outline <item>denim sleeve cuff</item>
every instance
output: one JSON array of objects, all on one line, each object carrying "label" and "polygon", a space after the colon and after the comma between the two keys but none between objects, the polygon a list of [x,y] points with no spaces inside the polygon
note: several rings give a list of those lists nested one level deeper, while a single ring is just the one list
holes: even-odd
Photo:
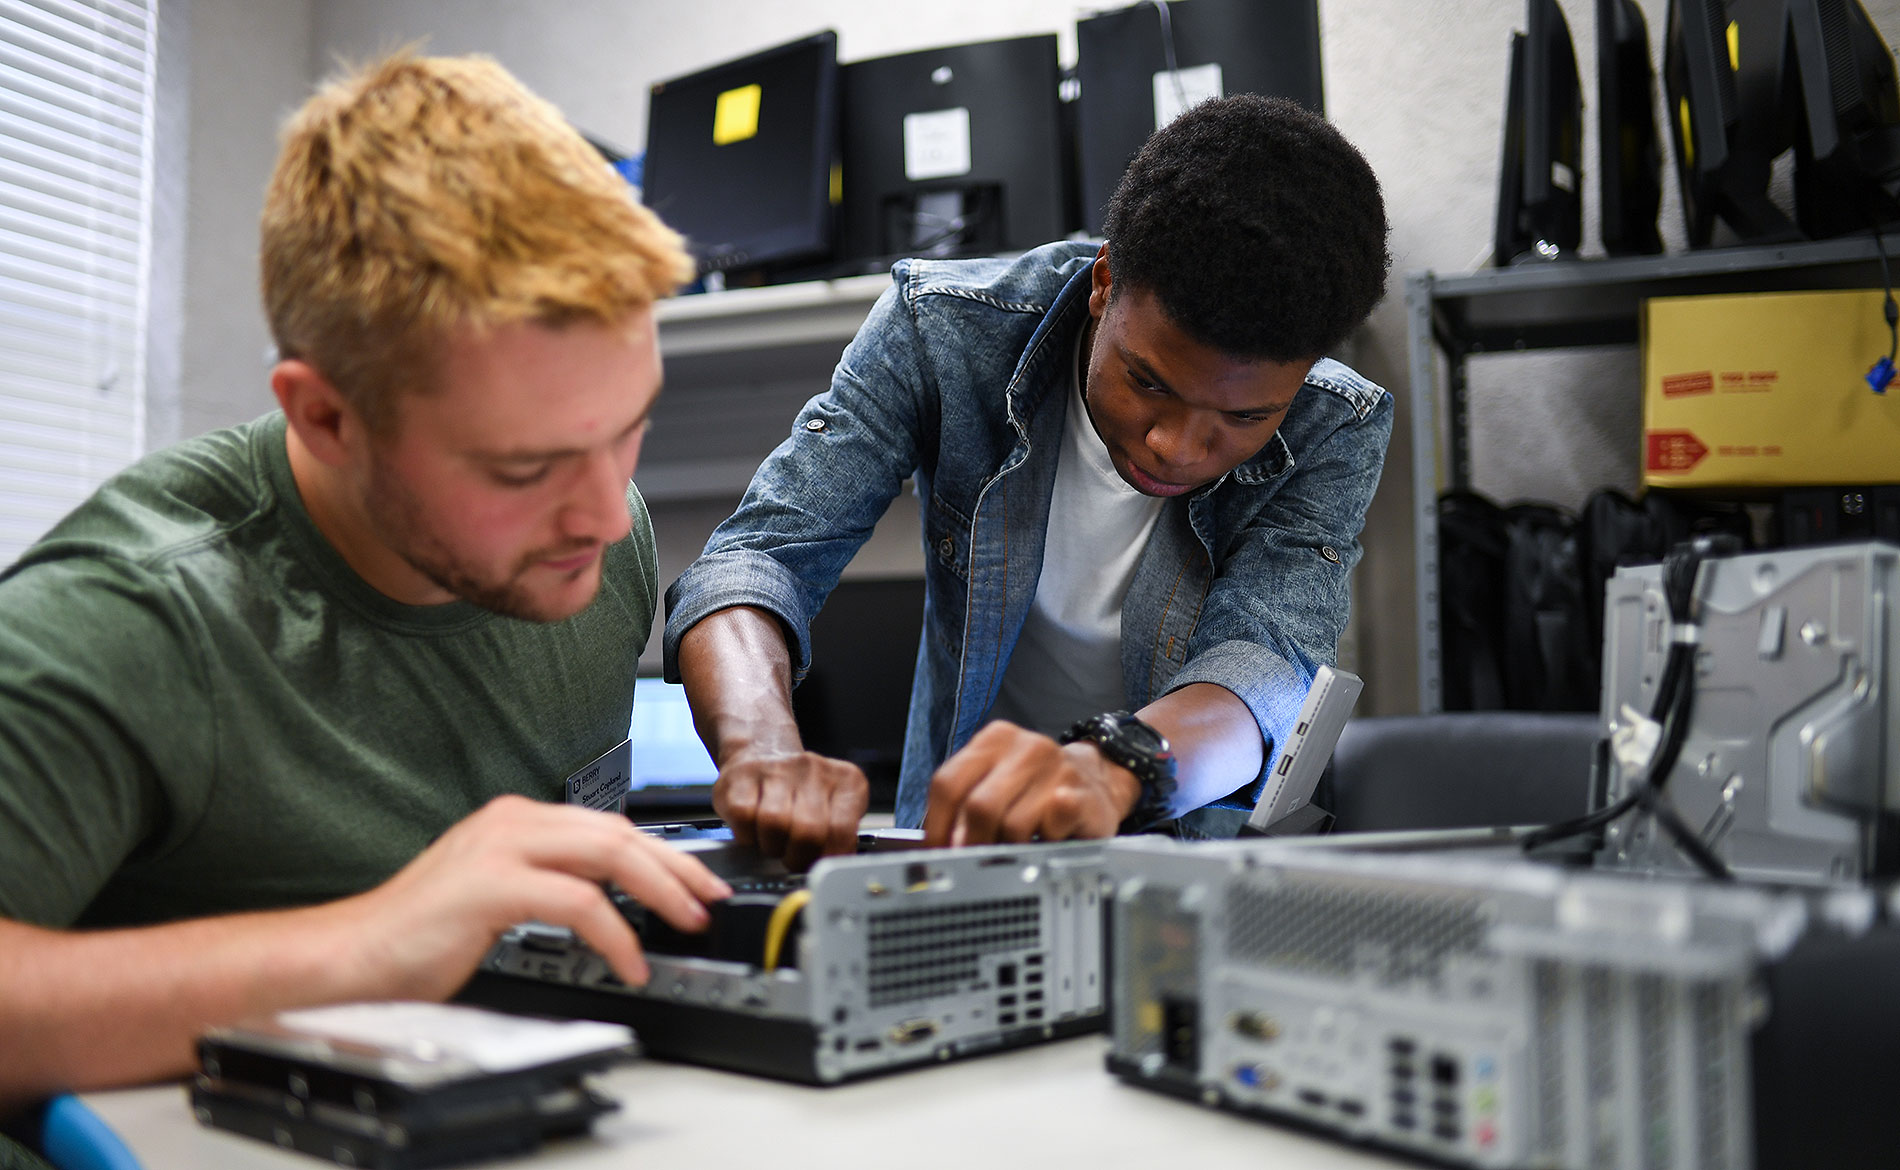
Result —
[{"label": "denim sleeve cuff", "polygon": [[667,622],[664,633],[664,678],[670,682],[679,682],[678,650],[685,631],[715,611],[736,606],[754,606],[774,614],[784,626],[794,659],[793,681],[801,680],[810,667],[809,617],[800,598],[798,578],[781,563],[765,553],[749,550],[735,550],[704,556],[692,563],[666,593]]},{"label": "denim sleeve cuff", "polygon": [[1216,644],[1193,657],[1167,684],[1168,693],[1194,683],[1211,683],[1225,688],[1243,700],[1253,715],[1266,745],[1261,772],[1249,783],[1256,789],[1271,768],[1278,746],[1288,738],[1311,682],[1310,674],[1265,646],[1242,641],[1229,641]]}]

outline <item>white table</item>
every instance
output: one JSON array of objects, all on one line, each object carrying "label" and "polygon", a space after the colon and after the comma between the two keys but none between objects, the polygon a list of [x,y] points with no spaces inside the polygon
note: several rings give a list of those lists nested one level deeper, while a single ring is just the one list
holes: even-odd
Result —
[{"label": "white table", "polygon": [[[991,1168],[1150,1167],[1160,1170],[1292,1170],[1360,1170],[1408,1165],[1405,1161],[1126,1086],[1104,1071],[1105,1038],[1095,1034],[821,1089],[655,1061],[641,1061],[603,1076],[600,1086],[623,1107],[597,1123],[592,1137],[554,1144],[522,1162],[547,1170],[615,1167],[746,1167],[761,1170],[845,1170],[892,1167],[908,1170],[987,1170]],[[199,1125],[191,1115],[182,1085],[90,1094],[84,1099],[121,1136],[149,1169],[246,1167],[308,1170],[326,1163]]]}]

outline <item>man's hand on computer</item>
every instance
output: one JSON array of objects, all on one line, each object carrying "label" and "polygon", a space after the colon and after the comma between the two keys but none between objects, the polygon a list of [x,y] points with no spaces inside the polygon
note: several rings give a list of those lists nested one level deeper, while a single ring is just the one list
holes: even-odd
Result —
[{"label": "man's hand on computer", "polygon": [[714,788],[714,811],[731,826],[735,839],[800,870],[809,867],[820,855],[854,852],[860,820],[868,807],[868,781],[858,766],[804,750],[791,707],[791,655],[783,628],[773,614],[754,606],[736,606],[711,613],[685,632],[679,645],[679,670],[701,738],[721,769]]},{"label": "man's hand on computer", "polygon": [[793,870],[805,870],[822,855],[854,852],[859,825],[868,805],[868,783],[863,771],[853,764],[802,750],[777,752],[737,753],[721,770],[714,789],[714,810],[733,830],[735,841],[753,846],[766,856],[779,857]]},{"label": "man's hand on computer", "polygon": [[331,906],[340,926],[357,940],[353,947],[362,983],[375,997],[442,999],[460,987],[506,927],[529,919],[570,928],[605,958],[622,981],[643,985],[649,972],[634,933],[606,895],[602,883],[611,882],[682,931],[702,930],[710,920],[703,903],[731,896],[731,889],[696,859],[638,830],[623,816],[504,795],[451,828],[382,886]]},{"label": "man's hand on computer", "polygon": [[457,824],[384,884],[360,895],[317,906],[224,916],[120,930],[52,930],[0,919],[0,1052],[0,1110],[59,1090],[89,1089],[181,1075],[193,1066],[193,1038],[209,1027],[292,1007],[381,998],[445,999],[462,985],[504,929],[528,918],[570,926],[605,956],[622,979],[639,983],[648,972],[632,932],[608,900],[600,883],[611,880],[681,929],[698,929],[709,921],[701,903],[730,895],[728,887],[697,861],[609,814],[503,796]]},{"label": "man's hand on computer", "polygon": [[933,777],[923,826],[927,845],[951,845],[1106,837],[1114,835],[1140,795],[1140,785],[1131,772],[1108,761],[1091,743],[1059,744],[1052,738],[1003,721],[989,723],[939,768]]}]

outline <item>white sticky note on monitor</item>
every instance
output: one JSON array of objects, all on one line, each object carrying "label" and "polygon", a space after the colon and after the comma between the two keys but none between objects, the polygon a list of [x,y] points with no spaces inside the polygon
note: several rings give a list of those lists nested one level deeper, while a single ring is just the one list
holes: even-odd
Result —
[{"label": "white sticky note on monitor", "polygon": [[1224,96],[1223,75],[1218,62],[1172,71],[1164,70],[1153,74],[1153,94],[1156,130],[1163,128],[1190,107],[1202,101]]},{"label": "white sticky note on monitor", "polygon": [[971,168],[971,139],[969,109],[959,107],[943,110],[908,114],[903,121],[905,171],[908,181],[919,181],[967,174]]}]

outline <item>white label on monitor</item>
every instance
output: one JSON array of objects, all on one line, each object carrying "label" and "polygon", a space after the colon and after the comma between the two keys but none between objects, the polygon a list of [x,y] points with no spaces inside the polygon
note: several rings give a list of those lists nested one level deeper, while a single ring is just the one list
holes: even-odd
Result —
[{"label": "white label on monitor", "polygon": [[908,181],[919,181],[967,174],[971,168],[971,138],[968,108],[958,107],[946,110],[909,114],[903,120],[905,171]]},{"label": "white label on monitor", "polygon": [[1172,71],[1163,71],[1153,74],[1153,90],[1156,130],[1161,129],[1190,107],[1202,101],[1224,96],[1222,71],[1218,62]]}]

